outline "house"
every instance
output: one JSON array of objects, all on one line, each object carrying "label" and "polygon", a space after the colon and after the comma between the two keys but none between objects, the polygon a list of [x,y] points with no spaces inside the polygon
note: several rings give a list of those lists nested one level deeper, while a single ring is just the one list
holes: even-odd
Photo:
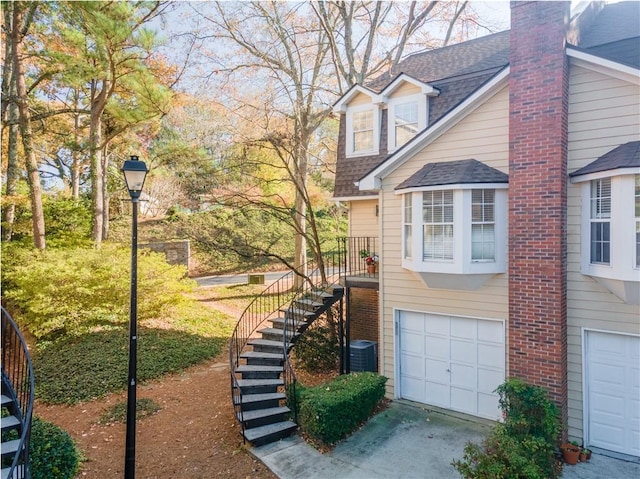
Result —
[{"label": "house", "polygon": [[374,246],[380,266],[368,283],[349,276],[345,281],[351,338],[377,341],[379,372],[388,377],[387,395],[485,418],[499,419],[498,399],[493,391],[506,377],[517,376],[547,389],[562,413],[563,435],[586,445],[640,457],[640,3],[592,4],[570,17],[570,2],[511,2],[511,30],[407,57],[395,70],[366,85],[355,85],[333,106],[341,121],[334,197],[348,206],[351,257],[356,256],[363,241]]}]

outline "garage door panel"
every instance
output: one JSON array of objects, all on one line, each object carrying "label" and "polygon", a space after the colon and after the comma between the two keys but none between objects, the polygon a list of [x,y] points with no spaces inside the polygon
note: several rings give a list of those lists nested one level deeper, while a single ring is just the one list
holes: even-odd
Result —
[{"label": "garage door panel", "polygon": [[456,318],[451,321],[450,332],[450,336],[453,338],[457,338],[475,340],[476,338],[477,320],[464,318]]},{"label": "garage door panel", "polygon": [[448,338],[444,337],[435,337],[426,335],[424,340],[425,346],[425,352],[428,357],[446,359],[450,358],[449,342]]},{"label": "garage door panel", "polygon": [[425,386],[424,379],[415,377],[401,376],[401,386],[403,393],[403,397],[407,399],[419,402],[423,402],[426,400],[425,391]]},{"label": "garage door panel", "polygon": [[472,390],[464,388],[452,387],[451,390],[451,408],[461,412],[473,414],[477,414],[477,410],[476,406],[477,402],[476,393]]},{"label": "garage door panel", "polygon": [[450,359],[454,362],[459,362],[471,364],[475,364],[477,359],[477,353],[476,344],[472,342],[452,339],[451,342],[451,354]]},{"label": "garage door panel", "polygon": [[449,318],[447,317],[430,316],[428,321],[425,321],[424,315],[423,315],[424,330],[426,334],[445,337],[449,337]]},{"label": "garage door panel", "polygon": [[451,364],[450,371],[451,369],[451,382],[452,386],[466,386],[471,388],[476,389],[477,378],[477,374],[476,369],[473,365]]},{"label": "garage door panel", "polygon": [[401,338],[401,352],[404,354],[413,354],[424,355],[424,343],[420,335],[407,333],[406,334],[403,330]]},{"label": "garage door panel", "polygon": [[424,321],[422,313],[410,312],[403,312],[401,325],[402,329],[409,332],[422,333],[424,332]]},{"label": "garage door panel", "polygon": [[450,388],[448,384],[437,383],[426,381],[426,387],[425,402],[433,405],[446,408],[450,408]]},{"label": "garage door panel", "polygon": [[487,418],[497,420],[501,419],[502,415],[499,406],[496,402],[495,395],[486,393],[479,392],[478,395],[478,415]]},{"label": "garage door panel", "polygon": [[501,370],[481,368],[479,367],[477,371],[478,379],[477,378],[478,383],[477,387],[478,391],[491,395],[495,398],[495,394],[494,392],[497,387],[504,382],[504,374]]},{"label": "garage door panel", "polygon": [[423,376],[428,381],[439,382],[437,383],[448,384],[449,382],[449,363],[445,361],[436,360],[432,359],[426,359],[426,370]]},{"label": "garage door panel", "polygon": [[492,342],[498,344],[504,344],[504,327],[502,322],[494,321],[479,321],[477,327],[477,337],[478,341],[488,342]]},{"label": "garage door panel", "polygon": [[482,366],[493,366],[503,364],[505,360],[505,354],[503,345],[485,344],[477,344],[477,363]]}]

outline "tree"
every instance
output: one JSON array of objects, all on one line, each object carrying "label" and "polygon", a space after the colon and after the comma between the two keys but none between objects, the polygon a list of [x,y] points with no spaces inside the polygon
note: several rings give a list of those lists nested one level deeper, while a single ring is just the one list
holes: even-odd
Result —
[{"label": "tree", "polygon": [[[309,167],[320,140],[316,134],[330,116],[332,104],[345,89],[355,83],[361,83],[397,63],[411,41],[427,24],[444,18],[449,32],[463,19],[466,3],[430,2],[395,3],[391,2],[319,2],[306,3],[258,2],[233,3],[216,2],[211,13],[198,7],[199,18],[206,22],[206,29],[201,33],[194,29],[193,35],[206,46],[212,40],[218,48],[209,47],[205,55],[212,65],[208,80],[223,85],[228,96],[222,100],[253,128],[249,134],[235,136],[246,144],[272,150],[295,193],[295,199],[291,205],[280,205],[267,201],[262,202],[263,206],[280,212],[289,209],[296,240],[295,267],[304,265],[307,246],[322,266],[321,247],[309,190]],[[256,206],[256,198],[238,191],[234,196],[238,208],[247,203]],[[246,78],[253,80],[247,85]]]},{"label": "tree", "polygon": [[[45,226],[42,201],[42,192],[37,162],[34,149],[28,93],[26,83],[24,43],[28,31],[31,25],[38,6],[38,2],[11,2],[12,16],[10,26],[5,26],[9,31],[7,48],[11,50],[12,61],[10,77],[10,85],[15,84],[15,91],[11,85],[9,91],[14,91],[18,114],[19,127],[27,174],[27,178],[30,194],[34,246],[39,249],[44,250],[46,245],[45,234]],[[18,148],[16,143],[12,148]],[[10,8],[7,4],[4,8]]]}]

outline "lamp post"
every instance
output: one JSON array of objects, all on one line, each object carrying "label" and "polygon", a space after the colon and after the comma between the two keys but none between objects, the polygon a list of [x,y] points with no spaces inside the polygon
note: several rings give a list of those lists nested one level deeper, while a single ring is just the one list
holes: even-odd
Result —
[{"label": "lamp post", "polygon": [[137,333],[137,226],[138,204],[145,178],[148,171],[144,162],[138,160],[138,156],[131,156],[130,160],[126,160],[123,165],[122,170],[132,203],[132,242],[131,265],[130,314],[130,331],[128,377],[126,435],[125,458],[125,479],[135,479],[135,453],[136,409]]}]

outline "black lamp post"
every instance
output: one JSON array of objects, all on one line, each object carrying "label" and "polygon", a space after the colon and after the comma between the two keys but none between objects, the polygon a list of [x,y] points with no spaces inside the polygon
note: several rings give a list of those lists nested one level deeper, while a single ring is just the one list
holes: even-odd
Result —
[{"label": "black lamp post", "polygon": [[130,331],[127,404],[126,435],[125,458],[125,479],[135,479],[135,453],[136,409],[137,333],[137,226],[138,204],[145,178],[148,171],[144,162],[138,160],[138,156],[131,156],[129,160],[125,161],[122,168],[126,183],[132,202],[132,243],[131,266],[130,313]]}]

